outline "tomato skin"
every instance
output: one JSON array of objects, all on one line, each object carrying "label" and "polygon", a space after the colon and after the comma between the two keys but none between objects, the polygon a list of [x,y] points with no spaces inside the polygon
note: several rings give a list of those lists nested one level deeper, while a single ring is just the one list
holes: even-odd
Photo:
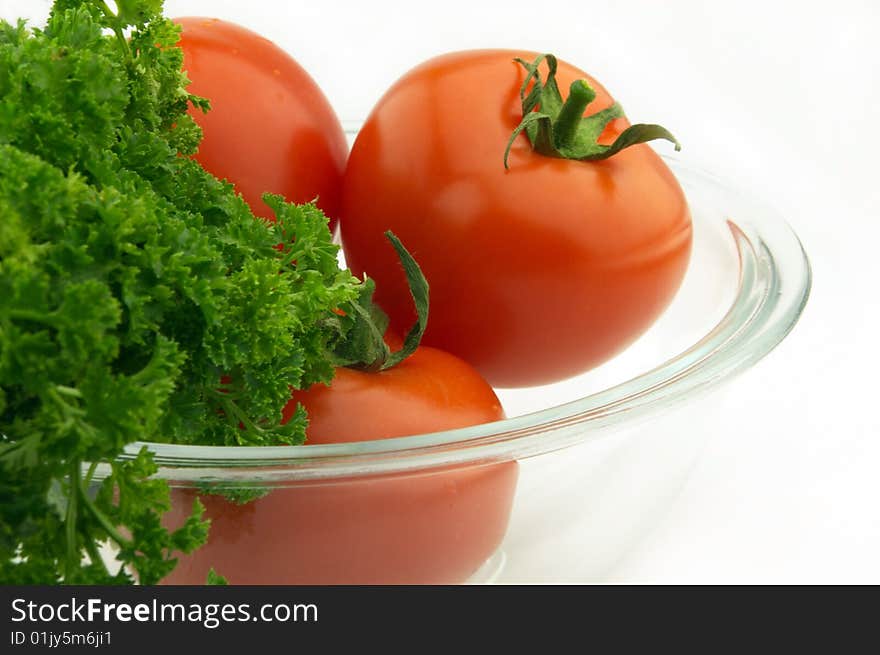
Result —
[{"label": "tomato skin", "polygon": [[[648,145],[635,145],[604,161],[584,162],[550,158],[533,152],[525,134],[514,142],[507,171],[502,164],[505,145],[522,116],[518,90],[526,73],[513,57],[533,58],[535,53],[499,50],[457,52],[427,61],[402,77],[377,104],[359,134],[349,157],[344,183],[340,228],[347,263],[355,274],[368,274],[377,281],[377,301],[390,315],[394,329],[401,330],[412,321],[411,304],[398,263],[382,244],[384,230],[392,229],[418,261],[431,285],[431,317],[423,342],[455,354],[473,364],[494,386],[525,386],[556,381],[594,367],[626,347],[654,322],[676,293],[688,264],[692,240],[690,215],[683,192],[668,167]],[[598,93],[587,114],[611,105],[609,92],[583,72],[561,61],[557,78],[564,95],[572,80],[587,78]],[[611,122],[601,140],[606,144],[629,125],[624,118]]]},{"label": "tomato skin", "polygon": [[368,373],[345,368],[339,368],[330,386],[315,385],[306,391],[295,391],[284,411],[285,420],[290,418],[298,401],[306,408],[310,417],[307,444],[321,444],[390,438],[457,428],[499,420],[504,417],[503,410],[493,390],[467,363],[445,352],[429,347],[420,347],[409,357],[395,367],[376,373]]},{"label": "tomato skin", "polygon": [[211,110],[206,114],[192,107],[189,113],[203,129],[204,138],[195,157],[210,173],[232,182],[257,215],[271,219],[274,215],[261,199],[264,192],[280,193],[289,201],[301,203],[318,199],[318,205],[331,219],[331,229],[339,212],[341,185],[348,148],[339,120],[317,84],[297,62],[272,42],[241,26],[213,18],[183,17],[174,19],[182,28],[180,43],[184,53],[184,67],[191,81],[188,91],[211,100]]},{"label": "tomato skin", "polygon": [[[179,564],[162,584],[204,584],[211,567],[234,584],[334,585],[339,584],[456,584],[466,581],[499,546],[506,530],[518,473],[517,462],[390,476],[354,478],[331,482],[306,482],[273,490],[269,495],[245,505],[236,505],[218,496],[200,495],[211,523],[208,543],[191,555],[179,556]],[[188,515],[197,492],[190,489],[172,489],[171,525],[178,525]]]},{"label": "tomato skin", "polygon": [[[167,584],[203,584],[211,566],[235,584],[451,584],[465,582],[500,545],[506,530],[518,476],[518,464],[514,462],[453,467],[408,473],[299,483],[277,489],[250,504],[238,506],[217,495],[200,495],[212,523],[207,544],[190,556],[182,556],[176,569],[163,582]],[[492,389],[470,365],[450,354],[423,346],[399,365],[375,374],[340,368],[331,384],[294,392],[284,414],[288,419],[300,402],[309,411],[308,444],[319,444],[395,437],[472,425],[503,418],[503,411]],[[173,489],[169,521],[173,526],[185,520],[197,492],[191,489]]]}]

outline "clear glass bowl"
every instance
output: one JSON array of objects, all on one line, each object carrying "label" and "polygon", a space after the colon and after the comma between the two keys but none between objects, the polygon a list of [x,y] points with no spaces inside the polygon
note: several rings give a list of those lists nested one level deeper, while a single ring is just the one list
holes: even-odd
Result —
[{"label": "clear glass bowl", "polygon": [[171,482],[175,507],[169,520],[177,520],[201,488],[268,493],[240,507],[219,496],[203,496],[214,523],[210,542],[193,557],[184,558],[168,582],[202,583],[210,565],[236,583],[320,584],[349,583],[580,582],[596,580],[650,528],[676,495],[713,425],[724,417],[704,394],[746,370],[773,349],[797,323],[810,289],[810,266],[796,235],[772,211],[675,158],[666,158],[686,192],[695,225],[692,262],[679,294],[658,322],[630,348],[606,364],[580,376],[545,387],[498,391],[510,419],[463,429],[384,440],[294,447],[204,447],[146,443],[130,444],[126,457],[147,445],[160,465],[159,476]]}]

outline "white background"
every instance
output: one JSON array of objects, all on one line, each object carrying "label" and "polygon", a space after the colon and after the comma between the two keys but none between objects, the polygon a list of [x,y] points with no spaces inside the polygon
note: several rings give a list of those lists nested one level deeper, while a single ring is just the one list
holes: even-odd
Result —
[{"label": "white background", "polygon": [[[880,582],[880,421],[877,417],[880,229],[880,45],[880,4],[874,0],[725,2],[673,1],[431,2],[295,2],[167,1],[168,13],[212,15],[248,24],[285,47],[313,74],[343,119],[362,119],[387,86],[412,65],[432,55],[461,48],[497,46],[549,51],[593,73],[623,104],[633,121],[658,122],[672,129],[684,145],[683,155],[777,208],[803,240],[814,267],[814,291],[802,321],[778,349],[733,384],[706,451],[683,492],[659,527],[608,575],[612,582]],[[43,15],[48,2],[0,0],[1,16]]]}]

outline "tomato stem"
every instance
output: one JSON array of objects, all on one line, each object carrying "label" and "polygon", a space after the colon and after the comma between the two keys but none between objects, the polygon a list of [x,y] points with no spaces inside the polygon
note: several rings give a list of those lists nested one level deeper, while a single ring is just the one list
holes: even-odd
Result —
[{"label": "tomato stem", "polygon": [[[635,124],[624,130],[611,145],[598,144],[598,139],[611,120],[625,116],[619,102],[588,116],[583,116],[587,106],[596,98],[596,93],[585,80],[578,80],[571,84],[568,98],[563,102],[556,80],[557,60],[552,54],[543,54],[530,63],[520,58],[514,60],[525,68],[528,73],[520,88],[523,118],[508,140],[503,159],[505,168],[509,168],[509,154],[513,144],[522,132],[526,133],[536,153],[550,157],[589,161],[605,159],[630,146],[656,139],[668,140],[674,144],[677,152],[681,147],[676,138],[662,126],[651,124]],[[545,61],[547,68],[546,81],[542,81],[539,67]]]},{"label": "tomato stem", "polygon": [[555,146],[560,149],[568,147],[572,145],[587,106],[595,99],[596,93],[585,80],[576,80],[571,84],[569,95],[561,109],[553,127],[553,133]]}]

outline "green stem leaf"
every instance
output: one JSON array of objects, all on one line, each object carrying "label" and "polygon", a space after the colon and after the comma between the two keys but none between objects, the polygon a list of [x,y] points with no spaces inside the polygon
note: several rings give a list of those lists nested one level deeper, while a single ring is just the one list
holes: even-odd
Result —
[{"label": "green stem leaf", "polygon": [[384,340],[389,318],[372,299],[376,284],[370,279],[365,279],[361,294],[344,308],[347,319],[351,324],[344,337],[334,348],[333,354],[334,364],[368,372],[378,372],[400,364],[418,348],[427,325],[429,309],[429,285],[417,262],[393,233],[388,231],[384,234],[396,251],[404,271],[417,314],[417,320],[406,335],[401,349],[392,353]]},{"label": "green stem leaf", "polygon": [[[513,144],[521,133],[526,132],[535,152],[545,156],[583,161],[593,161],[609,158],[627,147],[657,139],[664,139],[674,144],[676,152],[681,149],[679,142],[669,131],[659,125],[647,124],[632,125],[619,135],[611,145],[598,144],[598,138],[611,121],[624,115],[619,103],[590,115],[584,116],[585,111],[597,94],[585,80],[577,80],[571,84],[568,98],[563,101],[556,81],[557,61],[552,54],[541,54],[532,63],[519,58],[514,60],[525,68],[527,73],[520,89],[523,117],[520,123],[513,131],[505,149],[503,160],[505,169],[509,168],[509,154]],[[539,67],[542,62],[547,63],[547,79],[542,82]]]},{"label": "green stem leaf", "polygon": [[84,506],[98,522],[110,538],[120,547],[127,547],[131,545],[129,541],[119,533],[116,528],[103,512],[100,511],[90,499],[87,492],[81,485],[77,485],[79,492],[78,497]]},{"label": "green stem leaf", "polygon": [[416,321],[406,336],[402,348],[390,356],[382,366],[383,370],[393,367],[407,358],[418,348],[427,325],[429,310],[429,285],[423,273],[415,260],[397,237],[389,230],[384,233],[395,249],[404,270],[417,315]]},{"label": "green stem leaf", "polygon": [[78,568],[80,559],[77,541],[77,524],[78,502],[81,477],[81,466],[79,460],[72,460],[69,464],[68,473],[69,477],[67,506],[65,520],[66,559],[65,576],[69,582],[74,571]]},{"label": "green stem leaf", "polygon": [[657,139],[664,139],[675,144],[676,151],[681,149],[679,142],[666,128],[655,124],[635,124],[623,131],[610,146],[599,146],[602,150],[594,155],[588,155],[580,159],[587,160],[605,159],[632,145],[646,142]]}]

